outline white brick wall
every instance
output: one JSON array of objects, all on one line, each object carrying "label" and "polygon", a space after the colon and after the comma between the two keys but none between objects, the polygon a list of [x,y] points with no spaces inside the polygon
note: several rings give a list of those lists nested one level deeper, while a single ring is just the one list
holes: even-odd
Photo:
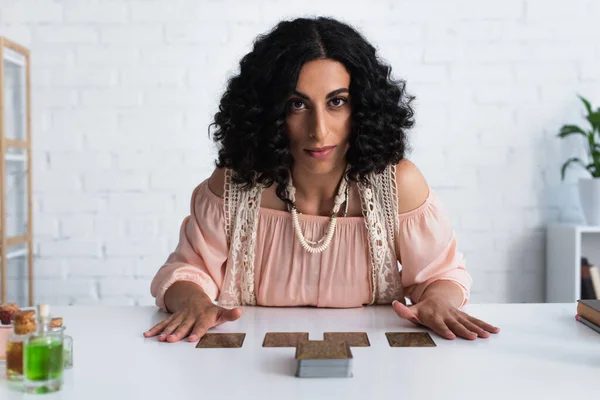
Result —
[{"label": "white brick wall", "polygon": [[574,183],[581,171],[571,172],[566,183],[560,182],[559,169],[564,158],[582,151],[578,141],[560,141],[554,136],[562,123],[582,123],[582,109],[575,96],[578,92],[600,105],[600,4],[595,0],[415,1],[311,2],[156,0],[0,0],[0,34],[32,49],[36,293],[40,301],[75,304],[150,304],[149,281],[177,240],[179,224],[188,211],[190,191],[212,171],[214,151],[206,133],[227,77],[250,47],[253,37],[271,28],[281,18],[307,14],[327,14],[352,23],[367,35],[393,67],[394,75],[407,79],[409,92],[417,96],[417,125],[412,136],[413,159],[445,201],[474,279],[473,302],[522,302],[544,300],[544,224],[557,220],[581,221]]}]

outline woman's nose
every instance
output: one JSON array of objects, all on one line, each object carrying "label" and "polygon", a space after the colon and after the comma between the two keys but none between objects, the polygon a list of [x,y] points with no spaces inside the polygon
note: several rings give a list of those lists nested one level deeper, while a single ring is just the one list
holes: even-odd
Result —
[{"label": "woman's nose", "polygon": [[315,110],[313,117],[313,126],[311,130],[311,136],[319,142],[325,139],[329,133],[328,122],[327,124],[326,116],[324,112],[319,110]]}]

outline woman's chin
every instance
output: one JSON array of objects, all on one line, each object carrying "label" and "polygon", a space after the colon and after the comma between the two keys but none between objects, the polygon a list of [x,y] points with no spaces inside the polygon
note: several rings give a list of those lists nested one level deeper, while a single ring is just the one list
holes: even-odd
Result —
[{"label": "woman's chin", "polygon": [[301,169],[309,173],[317,175],[326,175],[340,170],[345,167],[345,162],[326,162],[319,161],[315,162],[308,162],[296,163],[295,165]]}]

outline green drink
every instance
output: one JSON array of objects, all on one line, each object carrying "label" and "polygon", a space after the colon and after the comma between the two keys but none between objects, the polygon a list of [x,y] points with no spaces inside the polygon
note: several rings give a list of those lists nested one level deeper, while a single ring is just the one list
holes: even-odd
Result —
[{"label": "green drink", "polygon": [[63,372],[63,346],[60,341],[47,337],[43,337],[34,339],[28,343],[24,350],[25,365],[27,365],[25,372],[26,379],[33,381],[43,381],[49,379],[56,379],[61,377]]}]

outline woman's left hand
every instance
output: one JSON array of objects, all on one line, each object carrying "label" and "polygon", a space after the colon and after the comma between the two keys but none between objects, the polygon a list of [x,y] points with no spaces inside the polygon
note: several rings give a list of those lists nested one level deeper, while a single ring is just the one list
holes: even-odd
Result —
[{"label": "woman's left hand", "polygon": [[424,299],[418,303],[410,306],[407,306],[395,300],[392,304],[393,309],[401,318],[406,319],[418,325],[424,325],[446,339],[453,340],[458,336],[470,340],[474,340],[478,337],[483,338],[488,338],[491,333],[498,333],[500,329],[469,315],[463,312],[458,309],[442,296],[431,296]]}]

